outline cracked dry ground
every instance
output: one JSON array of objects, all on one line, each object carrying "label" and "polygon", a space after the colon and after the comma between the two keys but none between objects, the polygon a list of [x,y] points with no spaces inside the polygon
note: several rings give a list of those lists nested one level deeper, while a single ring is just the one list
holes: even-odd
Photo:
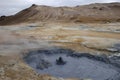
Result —
[{"label": "cracked dry ground", "polygon": [[[35,26],[30,26],[34,24],[25,24],[9,26],[0,26],[0,80],[65,80],[62,78],[55,78],[51,76],[46,74],[46,75],[36,73],[36,72],[23,61],[22,57],[30,50],[34,50],[48,48],[54,46],[71,49],[79,52],[88,53],[96,55],[106,54],[107,55],[119,54],[119,50],[117,50],[115,46],[116,44],[120,44],[120,34],[119,29],[120,31],[120,25],[119,23],[99,24],[84,24],[56,23],[51,23],[45,24],[41,26],[42,23],[37,23],[39,24],[35,24]],[[64,79],[67,80],[71,80],[71,79]],[[77,79],[73,79],[72,80],[76,80]]]}]

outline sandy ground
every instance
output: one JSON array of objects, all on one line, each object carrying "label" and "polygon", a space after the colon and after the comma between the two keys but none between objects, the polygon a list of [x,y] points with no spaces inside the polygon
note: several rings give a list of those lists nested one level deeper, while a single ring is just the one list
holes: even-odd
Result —
[{"label": "sandy ground", "polygon": [[[19,63],[15,62],[18,68],[19,65],[25,66],[23,72],[26,70],[31,70],[30,68],[26,67],[27,65],[21,60],[22,54],[30,50],[38,49],[43,48],[48,48],[53,46],[57,46],[66,48],[74,50],[81,52],[89,53],[94,54],[106,54],[108,55],[120,53],[115,49],[114,51],[114,45],[116,44],[120,44],[120,23],[116,23],[98,24],[88,24],[90,23],[85,24],[81,23],[83,24],[64,23],[52,23],[48,24],[42,23],[39,23],[35,24],[25,24],[10,26],[0,26],[0,59],[4,60],[4,59],[6,60],[6,64],[1,65],[0,68],[4,67],[8,62],[9,64],[9,60],[16,60],[20,61]],[[15,79],[17,78],[12,79],[11,76],[9,74],[8,79],[4,78],[1,78],[0,80],[23,80],[24,79]],[[32,73],[29,75],[25,75],[25,77],[34,74],[34,72],[30,71]],[[2,64],[4,62],[0,60],[0,64]],[[9,69],[5,69],[7,70],[12,69],[10,66]],[[38,76],[37,73],[34,77]],[[37,78],[33,80],[39,80]],[[5,75],[6,77],[6,74],[2,75],[4,76]],[[16,77],[18,76],[20,75],[16,75]],[[4,70],[3,71],[5,70],[1,69],[0,70]],[[25,78],[25,79],[29,80],[26,78]],[[18,72],[19,74],[19,69]],[[1,76],[1,71],[0,74]],[[62,80],[64,79],[59,79]],[[22,68],[21,66],[20,68]],[[27,73],[23,73],[25,74]],[[10,77],[11,79],[9,79]],[[32,80],[34,79],[30,79]],[[45,80],[47,80],[46,78]],[[10,58],[7,58],[8,57]]]},{"label": "sandy ground", "polygon": [[[118,23],[102,24],[63,24],[57,23],[55,24],[50,24],[43,26],[37,27],[31,30],[24,30],[15,32],[17,33],[17,34],[32,38],[32,39],[36,40],[40,40],[38,42],[41,40],[46,41],[51,44],[52,42],[52,45],[60,46],[68,48],[79,51],[84,52],[95,53],[93,54],[101,53],[99,54],[106,53],[110,53],[110,51],[108,51],[108,49],[114,47],[115,44],[119,44],[120,42],[120,31],[118,31],[120,28],[120,24]],[[111,53],[113,53],[112,51]]]}]

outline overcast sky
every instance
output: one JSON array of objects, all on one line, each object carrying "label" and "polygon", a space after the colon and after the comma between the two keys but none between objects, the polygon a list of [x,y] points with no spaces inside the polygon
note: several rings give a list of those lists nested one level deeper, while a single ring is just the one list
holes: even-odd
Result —
[{"label": "overcast sky", "polygon": [[116,2],[120,2],[120,0],[1,0],[0,3],[0,16],[3,15],[12,15],[20,11],[21,10],[30,6],[33,4],[42,5],[57,6],[72,6],[81,5],[93,3],[103,3]]}]

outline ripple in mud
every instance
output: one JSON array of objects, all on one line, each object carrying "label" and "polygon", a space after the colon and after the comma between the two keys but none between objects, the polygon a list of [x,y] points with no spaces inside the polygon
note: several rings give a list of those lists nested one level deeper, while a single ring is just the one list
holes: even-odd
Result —
[{"label": "ripple in mud", "polygon": [[119,44],[115,44],[114,46],[119,52],[120,50],[120,42]]},{"label": "ripple in mud", "polygon": [[[119,69],[120,71],[119,63],[115,62],[117,58],[116,59],[108,58],[105,56],[95,56],[85,53],[78,53],[68,49],[52,48],[54,49],[40,50],[28,52],[30,53],[28,55],[24,57],[24,59],[28,65],[29,64],[32,67],[39,73],[44,74],[49,74],[58,77],[69,78],[67,77],[76,78],[89,78],[95,80],[120,80],[120,74]],[[65,64],[59,65],[55,63],[61,59],[59,58],[62,58],[62,62],[65,62]]]}]

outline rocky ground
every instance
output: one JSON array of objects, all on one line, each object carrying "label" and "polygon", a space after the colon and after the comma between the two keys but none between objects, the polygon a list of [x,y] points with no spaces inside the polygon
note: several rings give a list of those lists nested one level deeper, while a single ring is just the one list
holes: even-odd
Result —
[{"label": "rocky ground", "polygon": [[[35,50],[48,48],[55,47],[60,47],[69,49],[82,53],[89,53],[95,55],[100,55],[104,54],[108,56],[116,55],[119,56],[118,54],[120,53],[120,23],[107,23],[103,24],[95,23],[85,23],[87,24],[81,23],[47,23],[47,25],[44,21],[44,23],[25,24],[6,26],[0,26],[0,80],[65,80],[62,78],[54,78],[48,75],[44,75],[36,73],[34,70],[23,61],[23,56],[31,50]],[[68,79],[66,80],[70,80],[72,79]],[[89,80],[91,79],[87,79],[85,80]]]}]

